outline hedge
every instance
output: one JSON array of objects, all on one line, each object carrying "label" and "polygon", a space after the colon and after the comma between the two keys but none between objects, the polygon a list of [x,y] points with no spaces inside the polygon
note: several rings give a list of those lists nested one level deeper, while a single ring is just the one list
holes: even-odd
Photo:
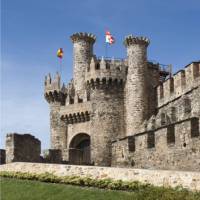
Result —
[{"label": "hedge", "polygon": [[[158,188],[163,189],[167,189],[167,188],[161,187],[157,187],[150,184],[147,184],[141,183],[137,181],[127,181],[108,179],[93,179],[89,177],[69,176],[57,176],[53,174],[49,173],[35,174],[37,173],[31,173],[15,172],[1,171],[0,174],[1,177],[12,178],[22,179],[31,180],[35,180],[43,182],[57,183],[75,185],[81,186],[94,187],[106,189],[116,190],[135,191],[139,191],[147,189],[154,189]],[[174,189],[170,188],[168,188],[170,190],[177,191],[181,191],[190,192],[186,189],[185,189],[180,186],[179,186]]]}]

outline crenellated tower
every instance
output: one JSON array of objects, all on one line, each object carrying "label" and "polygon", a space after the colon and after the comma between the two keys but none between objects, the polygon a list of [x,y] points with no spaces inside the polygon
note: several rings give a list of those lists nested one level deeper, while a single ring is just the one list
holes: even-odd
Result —
[{"label": "crenellated tower", "polygon": [[60,119],[60,110],[61,106],[64,106],[65,104],[66,95],[63,89],[64,88],[60,86],[60,76],[57,72],[54,79],[52,79],[50,74],[47,74],[49,75],[45,77],[45,89],[44,94],[45,98],[49,104],[50,108],[50,120],[51,140],[51,148],[54,149],[61,149],[61,150],[65,147],[66,143],[66,140],[65,140],[67,132],[67,127],[65,123]]},{"label": "crenellated tower", "polygon": [[143,37],[135,37],[131,35],[126,37],[124,43],[127,48],[128,64],[128,71],[126,84],[125,95],[126,125],[126,134],[128,135],[132,135],[138,131],[141,125],[147,117],[148,111],[148,102],[147,79],[147,46],[149,45],[149,41],[147,38]]},{"label": "crenellated tower", "polygon": [[90,90],[91,110],[90,114],[91,122],[91,158],[92,162],[96,165],[107,166],[111,166],[111,141],[118,137],[122,136],[123,132],[124,123],[123,118],[124,110],[123,108],[124,100],[123,96],[126,70],[124,63],[118,61],[110,60],[106,60],[102,57],[101,59],[97,60],[93,57],[91,61],[90,67],[87,72],[86,77],[87,82],[87,86]]},{"label": "crenellated tower", "polygon": [[95,42],[96,38],[93,34],[85,33],[76,33],[71,36],[71,39],[73,43],[73,73],[74,85],[76,93],[81,98],[83,98],[83,92],[85,84],[85,75],[86,71],[89,66],[93,52],[93,45]]}]

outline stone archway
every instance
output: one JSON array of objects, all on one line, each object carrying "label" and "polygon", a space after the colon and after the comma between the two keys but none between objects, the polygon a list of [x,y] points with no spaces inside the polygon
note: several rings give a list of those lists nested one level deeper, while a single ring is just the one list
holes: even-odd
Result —
[{"label": "stone archway", "polygon": [[72,138],[72,139],[69,146],[69,163],[71,164],[86,165],[91,164],[90,147],[90,136],[88,134],[84,133],[80,133],[76,135]]}]

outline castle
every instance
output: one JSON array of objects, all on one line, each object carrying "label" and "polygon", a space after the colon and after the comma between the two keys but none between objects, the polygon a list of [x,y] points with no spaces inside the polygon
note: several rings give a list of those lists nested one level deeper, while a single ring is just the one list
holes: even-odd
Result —
[{"label": "castle", "polygon": [[158,64],[148,61],[147,56],[147,50],[149,43],[149,39],[142,37],[127,36],[124,41],[127,51],[127,59],[121,59],[98,58],[93,52],[93,46],[96,39],[93,34],[83,33],[76,33],[71,36],[73,47],[73,78],[70,83],[61,86],[59,73],[53,79],[50,74],[45,79],[45,88],[44,95],[50,107],[51,149],[61,150],[62,161],[72,164],[83,164],[103,166],[127,166],[139,168],[173,169],[182,170],[193,170],[199,171],[200,167],[200,133],[199,129],[200,123],[200,61],[193,62],[172,76],[167,70],[165,70]]}]

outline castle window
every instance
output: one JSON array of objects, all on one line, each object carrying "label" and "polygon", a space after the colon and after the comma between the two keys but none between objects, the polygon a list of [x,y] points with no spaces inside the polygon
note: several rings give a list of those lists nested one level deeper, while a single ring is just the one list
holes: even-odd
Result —
[{"label": "castle window", "polygon": [[110,64],[108,63],[106,63],[106,69],[110,69]]},{"label": "castle window", "polygon": [[163,84],[161,84],[160,87],[160,98],[161,100],[164,96]]},{"label": "castle window", "polygon": [[200,74],[199,73],[200,71],[198,63],[193,63],[193,74],[194,78],[198,77]]},{"label": "castle window", "polygon": [[98,70],[100,69],[100,64],[98,62],[95,66],[95,69]]},{"label": "castle window", "polygon": [[122,71],[120,69],[120,67],[116,67],[117,72],[118,71]]},{"label": "castle window", "polygon": [[170,93],[173,93],[174,91],[174,79],[172,77],[170,80]]},{"label": "castle window", "polygon": [[90,93],[91,92],[87,91],[87,101],[90,101]]},{"label": "castle window", "polygon": [[148,132],[147,139],[147,148],[154,148],[155,146],[155,134],[152,130],[151,132]]},{"label": "castle window", "polygon": [[181,76],[181,86],[185,86],[186,82],[185,77],[185,71],[182,71]]},{"label": "castle window", "polygon": [[166,124],[166,118],[165,113],[161,113],[161,124],[162,126]]},{"label": "castle window", "polygon": [[125,72],[127,76],[128,73],[128,68],[127,66]]},{"label": "castle window", "polygon": [[167,127],[167,144],[170,144],[175,143],[175,126],[173,125],[171,125]]},{"label": "castle window", "polygon": [[188,98],[184,98],[183,102],[184,100],[183,104],[184,108],[184,113],[186,114],[191,112],[191,100]]},{"label": "castle window", "polygon": [[135,150],[135,138],[133,137],[128,137],[128,148],[129,152],[134,152]]},{"label": "castle window", "polygon": [[71,97],[70,96],[69,103],[70,104],[74,104],[74,99]]},{"label": "castle window", "polygon": [[82,99],[78,97],[78,103],[83,103],[83,99]]},{"label": "castle window", "polygon": [[171,107],[171,121],[174,122],[176,121],[176,107]]},{"label": "castle window", "polygon": [[191,121],[191,137],[198,137],[200,135],[199,130],[199,118],[192,118]]}]

